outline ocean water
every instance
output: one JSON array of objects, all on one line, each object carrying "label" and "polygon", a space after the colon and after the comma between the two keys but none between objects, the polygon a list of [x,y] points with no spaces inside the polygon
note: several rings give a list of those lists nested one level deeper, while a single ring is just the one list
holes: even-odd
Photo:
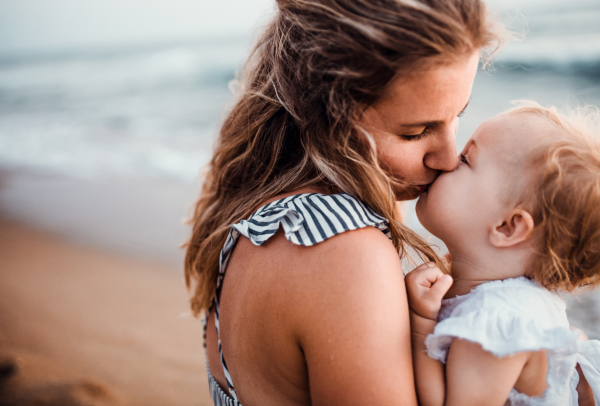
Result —
[{"label": "ocean water", "polygon": [[[246,58],[250,42],[247,38],[239,38],[120,49],[98,49],[49,52],[0,54],[0,170],[24,170],[85,178],[158,176],[188,182],[194,180],[210,156],[212,144],[231,95],[227,85]],[[521,7],[500,2],[501,13],[525,36],[519,41],[511,41],[498,53],[492,68],[479,73],[474,86],[472,102],[461,123],[458,138],[459,149],[480,122],[509,107],[512,99],[528,98],[560,106],[590,103],[600,105],[600,23],[600,3],[582,0],[568,3],[561,1],[538,2],[531,0]]]},{"label": "ocean water", "polygon": [[59,54],[0,55],[0,169],[24,169],[77,177],[123,176],[127,177],[148,176],[170,177],[186,181],[197,177],[201,165],[207,161],[222,110],[231,96],[228,86],[248,49],[247,41],[242,39],[205,43],[187,43],[149,48],[67,52]]}]

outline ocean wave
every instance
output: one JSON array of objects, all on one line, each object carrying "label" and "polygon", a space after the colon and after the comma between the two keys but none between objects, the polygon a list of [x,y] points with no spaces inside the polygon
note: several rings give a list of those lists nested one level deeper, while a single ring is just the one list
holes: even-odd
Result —
[{"label": "ocean wave", "polygon": [[57,54],[54,58],[48,55],[38,58],[28,57],[0,56],[0,91],[27,90],[53,90],[82,95],[107,94],[172,86],[222,85],[231,79],[242,64],[246,50],[245,44],[243,43],[205,44],[198,46],[176,46],[152,50],[132,50],[128,53],[104,54],[100,56],[84,52],[67,55]]},{"label": "ocean wave", "polygon": [[595,79],[600,78],[600,34],[577,35],[559,38],[535,38],[521,42],[510,44],[505,51],[501,51],[497,57],[498,66],[511,68],[520,67],[528,70],[539,71],[554,71],[569,75],[583,75]]},{"label": "ocean wave", "polygon": [[497,56],[497,60],[501,66],[512,68],[517,67],[522,67],[529,70],[548,70],[559,71],[565,74],[581,74],[596,78],[600,75],[598,71],[600,60],[600,4],[586,0],[573,0],[568,3],[557,1],[534,1],[530,0],[523,3],[523,7],[528,10],[526,14],[521,14],[516,6],[504,5],[504,19],[512,31],[516,33],[500,51]]},{"label": "ocean wave", "polygon": [[210,155],[210,146],[192,143],[186,147],[180,143],[146,138],[136,139],[132,137],[118,142],[111,141],[111,136],[97,137],[81,137],[81,129],[70,126],[62,126],[54,124],[44,131],[39,127],[30,127],[30,131],[20,131],[12,137],[0,136],[0,168],[9,169],[25,169],[69,176],[79,178],[92,178],[117,176],[128,177],[143,177],[148,176],[167,177],[189,182],[198,177],[202,166],[208,162]]},{"label": "ocean wave", "polygon": [[240,65],[247,48],[237,43],[222,44],[180,45],[147,50],[135,50],[98,55],[88,53],[22,58],[5,58],[0,69],[0,168],[25,168],[81,177],[115,176],[166,176],[188,181],[197,177],[201,168],[208,160],[222,106],[231,98],[227,85]]}]

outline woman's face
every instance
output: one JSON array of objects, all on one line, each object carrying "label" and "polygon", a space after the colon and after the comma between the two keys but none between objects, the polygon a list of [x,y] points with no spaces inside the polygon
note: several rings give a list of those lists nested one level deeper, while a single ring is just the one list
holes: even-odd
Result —
[{"label": "woman's face", "polygon": [[397,200],[409,200],[415,198],[428,187],[442,171],[451,171],[457,166],[457,154],[455,141],[459,117],[469,102],[472,86],[477,69],[479,51],[461,58],[451,63],[436,65],[423,71],[394,79],[388,85],[382,97],[375,103],[364,111],[359,121],[362,126],[373,138],[376,144],[380,165],[392,176],[403,182],[394,189]]}]

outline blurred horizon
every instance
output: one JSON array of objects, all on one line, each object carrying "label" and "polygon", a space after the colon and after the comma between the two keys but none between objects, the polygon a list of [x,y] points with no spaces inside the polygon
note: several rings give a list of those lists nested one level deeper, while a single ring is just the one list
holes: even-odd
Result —
[{"label": "blurred horizon", "polygon": [[[200,43],[214,41],[250,40],[269,20],[276,10],[276,0],[170,0],[88,0],[84,2],[73,0],[0,0],[0,56],[6,57],[36,54],[68,54],[78,52],[106,52],[170,46],[179,43]],[[517,37],[523,34],[526,41],[531,41],[530,37],[549,36],[557,38],[566,34],[573,37],[582,32],[597,34],[590,38],[581,38],[587,48],[600,35],[600,27],[596,25],[600,4],[595,0],[488,0],[492,15],[510,24],[519,31]],[[571,41],[570,45],[576,48],[580,45]],[[597,52],[589,57],[599,57]],[[521,41],[512,41],[513,46]]]}]

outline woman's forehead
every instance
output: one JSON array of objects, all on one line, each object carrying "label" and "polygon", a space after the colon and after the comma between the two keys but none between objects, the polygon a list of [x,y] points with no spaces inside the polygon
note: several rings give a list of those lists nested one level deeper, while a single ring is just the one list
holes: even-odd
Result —
[{"label": "woman's forehead", "polygon": [[469,100],[472,86],[477,67],[478,52],[468,58],[459,60],[449,64],[437,65],[422,72],[396,78],[389,83],[383,97],[373,105],[381,114],[390,116],[388,121],[392,121],[397,125],[411,125],[437,121],[442,122],[452,119],[464,109]]}]

